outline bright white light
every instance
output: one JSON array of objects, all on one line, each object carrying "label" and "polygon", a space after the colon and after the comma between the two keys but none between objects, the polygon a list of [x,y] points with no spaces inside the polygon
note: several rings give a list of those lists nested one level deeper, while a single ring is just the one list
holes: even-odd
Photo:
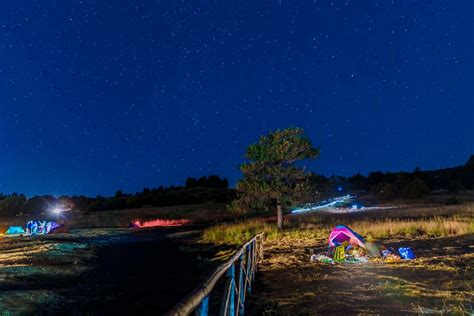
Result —
[{"label": "bright white light", "polygon": [[59,214],[63,211],[61,209],[57,208],[53,209],[52,212],[56,214]]}]

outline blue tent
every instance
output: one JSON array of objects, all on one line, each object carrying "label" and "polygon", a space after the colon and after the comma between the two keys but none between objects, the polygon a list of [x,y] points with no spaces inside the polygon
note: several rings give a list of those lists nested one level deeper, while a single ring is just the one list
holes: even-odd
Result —
[{"label": "blue tent", "polygon": [[33,221],[28,221],[26,225],[26,234],[29,235],[44,235],[48,234],[52,231],[60,227],[62,227],[63,226],[55,222],[40,221],[36,221],[32,220]]},{"label": "blue tent", "polygon": [[23,234],[25,233],[24,229],[20,226],[10,226],[6,232],[4,233],[7,235]]}]

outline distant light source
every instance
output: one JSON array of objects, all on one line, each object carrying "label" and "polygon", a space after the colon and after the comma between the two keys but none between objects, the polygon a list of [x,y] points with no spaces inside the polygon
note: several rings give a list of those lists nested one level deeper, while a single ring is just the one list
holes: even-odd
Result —
[{"label": "distant light source", "polygon": [[59,214],[63,211],[59,208],[54,208],[53,210],[52,208],[52,213],[57,214]]}]

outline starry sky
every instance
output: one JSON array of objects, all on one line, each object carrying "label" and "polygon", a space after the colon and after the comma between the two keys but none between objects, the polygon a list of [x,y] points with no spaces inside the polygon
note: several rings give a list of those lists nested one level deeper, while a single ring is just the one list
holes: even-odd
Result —
[{"label": "starry sky", "polygon": [[418,166],[425,170],[463,164],[474,150],[474,1],[424,1],[412,0],[390,1],[232,1],[142,1],[107,0],[101,1],[17,0],[0,2],[0,193],[21,192],[27,194],[111,194],[117,189],[134,192],[143,188],[183,183],[185,177],[217,174],[228,177],[233,184],[240,175],[238,169],[247,145],[268,131],[293,125],[303,127],[316,145],[322,148],[321,156],[307,166],[318,173],[348,175],[358,172],[412,170]]}]

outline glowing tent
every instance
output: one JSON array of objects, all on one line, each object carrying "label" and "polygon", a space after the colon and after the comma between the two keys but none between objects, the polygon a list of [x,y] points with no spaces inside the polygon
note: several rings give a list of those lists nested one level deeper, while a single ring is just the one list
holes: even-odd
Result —
[{"label": "glowing tent", "polygon": [[20,226],[10,226],[6,232],[5,231],[5,235],[14,235],[25,234],[25,233],[24,229]]},{"label": "glowing tent", "polygon": [[26,225],[26,234],[29,235],[44,235],[48,234],[61,227],[63,226],[55,222],[39,221],[29,221]]},{"label": "glowing tent", "polygon": [[360,247],[366,248],[365,239],[345,225],[337,225],[331,232],[329,236],[329,241],[328,239],[329,246],[336,246],[340,245],[346,241],[351,245],[356,245]]}]

